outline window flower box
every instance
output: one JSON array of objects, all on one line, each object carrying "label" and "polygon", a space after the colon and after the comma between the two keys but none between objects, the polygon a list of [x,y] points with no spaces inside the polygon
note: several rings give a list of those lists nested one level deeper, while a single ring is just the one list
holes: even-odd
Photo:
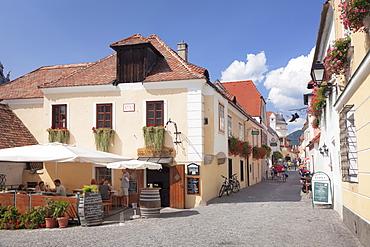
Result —
[{"label": "window flower box", "polygon": [[146,148],[151,149],[158,151],[158,150],[162,150],[164,145],[164,134],[165,134],[163,126],[151,126],[147,127],[145,125],[142,129],[143,131],[144,141]]},{"label": "window flower box", "polygon": [[340,75],[340,74],[344,75],[346,71],[348,71],[349,64],[347,56],[348,56],[348,52],[351,45],[351,39],[348,35],[346,37],[335,40],[332,45],[328,49],[327,54],[324,60],[324,66],[326,71],[328,75],[335,74]]},{"label": "window flower box", "polygon": [[253,149],[253,159],[261,159],[265,158],[266,154],[266,149],[262,147],[254,146]]},{"label": "window flower box", "polygon": [[63,143],[67,144],[69,140],[70,134],[69,130],[65,127],[57,127],[55,128],[51,127],[46,130],[49,134],[48,139],[50,143],[55,142]]},{"label": "window flower box", "polygon": [[244,142],[239,140],[238,138],[231,136],[228,141],[229,145],[229,154],[236,156],[240,156],[244,158],[248,158],[250,155],[252,151],[252,149],[248,142],[244,141]]},{"label": "window flower box", "polygon": [[[341,11],[340,18],[344,26],[344,28],[350,30],[354,32],[360,31],[361,28],[364,27],[364,19],[369,15],[370,11],[370,2],[367,0],[351,0],[347,1],[344,1],[340,3],[338,7],[339,7],[340,13]],[[368,31],[366,30],[362,29],[364,30],[362,31]]]},{"label": "window flower box", "polygon": [[113,141],[114,133],[115,133],[113,129],[109,128],[99,128],[93,127],[92,130],[94,135],[96,148],[97,150],[105,152],[109,152],[109,147]]}]

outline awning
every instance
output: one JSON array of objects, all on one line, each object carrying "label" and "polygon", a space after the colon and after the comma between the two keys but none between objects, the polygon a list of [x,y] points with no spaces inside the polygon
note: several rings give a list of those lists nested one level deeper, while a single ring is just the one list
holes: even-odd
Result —
[{"label": "awning", "polygon": [[173,158],[171,157],[140,157],[137,159],[141,161],[145,161],[161,164],[169,164],[173,163]]}]

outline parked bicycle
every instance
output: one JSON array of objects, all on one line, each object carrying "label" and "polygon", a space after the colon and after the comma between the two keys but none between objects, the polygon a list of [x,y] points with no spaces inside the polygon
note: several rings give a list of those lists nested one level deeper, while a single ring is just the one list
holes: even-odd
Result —
[{"label": "parked bicycle", "polygon": [[232,192],[236,193],[236,192],[240,191],[240,183],[237,178],[237,174],[236,173],[232,175],[230,179],[230,183],[232,187]]},{"label": "parked bicycle", "polygon": [[219,193],[219,197],[222,197],[225,193],[229,196],[232,193],[233,189],[231,184],[230,183],[230,179],[222,175],[221,175],[224,179],[224,181],[220,189]]}]

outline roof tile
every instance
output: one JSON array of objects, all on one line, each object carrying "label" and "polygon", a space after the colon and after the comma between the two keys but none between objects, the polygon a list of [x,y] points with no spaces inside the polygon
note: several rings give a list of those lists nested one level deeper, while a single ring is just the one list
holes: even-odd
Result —
[{"label": "roof tile", "polygon": [[34,137],[22,122],[7,105],[1,104],[0,105],[0,149],[7,148],[30,145],[34,145],[38,143]]},{"label": "roof tile", "polygon": [[246,81],[226,82],[222,82],[222,85],[225,87],[228,92],[235,96],[237,101],[250,115],[254,117],[262,115],[261,114],[262,96],[259,92],[251,79]]}]

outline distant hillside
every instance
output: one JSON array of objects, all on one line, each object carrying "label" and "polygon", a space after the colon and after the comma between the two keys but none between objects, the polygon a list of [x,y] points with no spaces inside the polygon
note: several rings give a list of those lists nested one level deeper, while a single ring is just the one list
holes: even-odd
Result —
[{"label": "distant hillside", "polygon": [[292,146],[297,145],[299,145],[299,138],[303,133],[305,131],[301,130],[296,130],[298,131],[293,132],[286,137],[290,139],[291,139],[291,144]]}]

